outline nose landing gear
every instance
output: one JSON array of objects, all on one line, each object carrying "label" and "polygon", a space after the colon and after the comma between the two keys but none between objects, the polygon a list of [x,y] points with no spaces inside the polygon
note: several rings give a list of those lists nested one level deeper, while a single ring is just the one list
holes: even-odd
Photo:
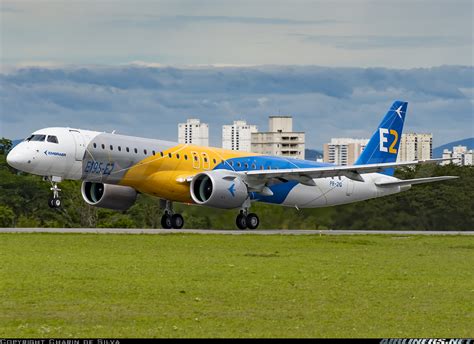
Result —
[{"label": "nose landing gear", "polygon": [[58,186],[58,182],[60,182],[63,180],[59,177],[56,177],[52,176],[54,177],[47,177],[46,179],[50,181],[51,185],[50,189],[53,193],[52,197],[50,197],[48,204],[50,208],[60,208],[62,203],[61,204],[61,200],[59,196],[59,191],[62,191],[61,190]]}]

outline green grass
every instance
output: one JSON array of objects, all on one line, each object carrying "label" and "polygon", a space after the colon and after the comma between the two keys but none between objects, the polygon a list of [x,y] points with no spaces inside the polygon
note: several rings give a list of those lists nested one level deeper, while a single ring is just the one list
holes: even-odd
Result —
[{"label": "green grass", "polygon": [[380,236],[273,236],[173,235],[1,234],[0,239],[0,337],[326,337],[474,337],[474,241],[470,237]]}]

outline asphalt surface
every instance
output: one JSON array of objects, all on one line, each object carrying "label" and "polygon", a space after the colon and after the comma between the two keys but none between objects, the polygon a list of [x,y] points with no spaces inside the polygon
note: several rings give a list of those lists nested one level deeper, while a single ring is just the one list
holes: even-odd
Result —
[{"label": "asphalt surface", "polygon": [[139,229],[117,228],[0,228],[0,233],[85,233],[108,234],[182,234],[186,233],[195,234],[211,234],[234,235],[366,235],[370,234],[385,235],[474,235],[474,231],[362,231],[340,230],[285,230],[281,229],[265,230],[220,230],[184,229]]}]

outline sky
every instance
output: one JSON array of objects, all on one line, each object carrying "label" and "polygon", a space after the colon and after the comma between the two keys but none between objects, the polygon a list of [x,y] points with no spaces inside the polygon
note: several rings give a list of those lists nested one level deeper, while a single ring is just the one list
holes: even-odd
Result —
[{"label": "sky", "polygon": [[219,146],[221,142],[221,126],[242,118],[259,126],[259,131],[267,130],[268,115],[287,114],[294,116],[294,129],[306,131],[307,148],[319,148],[332,137],[369,137],[392,102],[397,99],[408,100],[409,109],[405,130],[433,132],[435,145],[474,136],[473,1],[452,0],[372,1],[222,1],[73,1],[15,1],[3,0],[0,5],[0,135],[18,139],[39,128],[58,125],[101,130],[173,140],[177,140],[177,123],[195,116],[210,123],[211,144]]}]

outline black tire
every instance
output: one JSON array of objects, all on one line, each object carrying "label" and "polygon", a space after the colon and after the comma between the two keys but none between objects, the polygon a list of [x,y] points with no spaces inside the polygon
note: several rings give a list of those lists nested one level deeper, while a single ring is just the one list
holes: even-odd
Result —
[{"label": "black tire", "polygon": [[163,229],[171,229],[172,227],[171,216],[167,214],[164,214],[161,219],[161,225]]},{"label": "black tire", "polygon": [[51,197],[48,202],[48,204],[50,208],[54,208],[55,207],[54,204],[54,199],[55,198]]},{"label": "black tire", "polygon": [[244,214],[239,214],[236,219],[236,224],[239,229],[243,230],[247,228],[247,224],[246,217]]},{"label": "black tire", "polygon": [[180,229],[182,228],[184,224],[184,220],[182,216],[179,214],[175,214],[171,216],[171,222],[172,228],[176,229]]},{"label": "black tire", "polygon": [[259,224],[259,220],[258,216],[254,213],[251,213],[247,215],[246,220],[247,227],[250,229],[255,229],[257,228]]},{"label": "black tire", "polygon": [[59,198],[55,198],[54,200],[53,198],[53,202],[54,208],[60,208],[61,206],[61,200]]}]

